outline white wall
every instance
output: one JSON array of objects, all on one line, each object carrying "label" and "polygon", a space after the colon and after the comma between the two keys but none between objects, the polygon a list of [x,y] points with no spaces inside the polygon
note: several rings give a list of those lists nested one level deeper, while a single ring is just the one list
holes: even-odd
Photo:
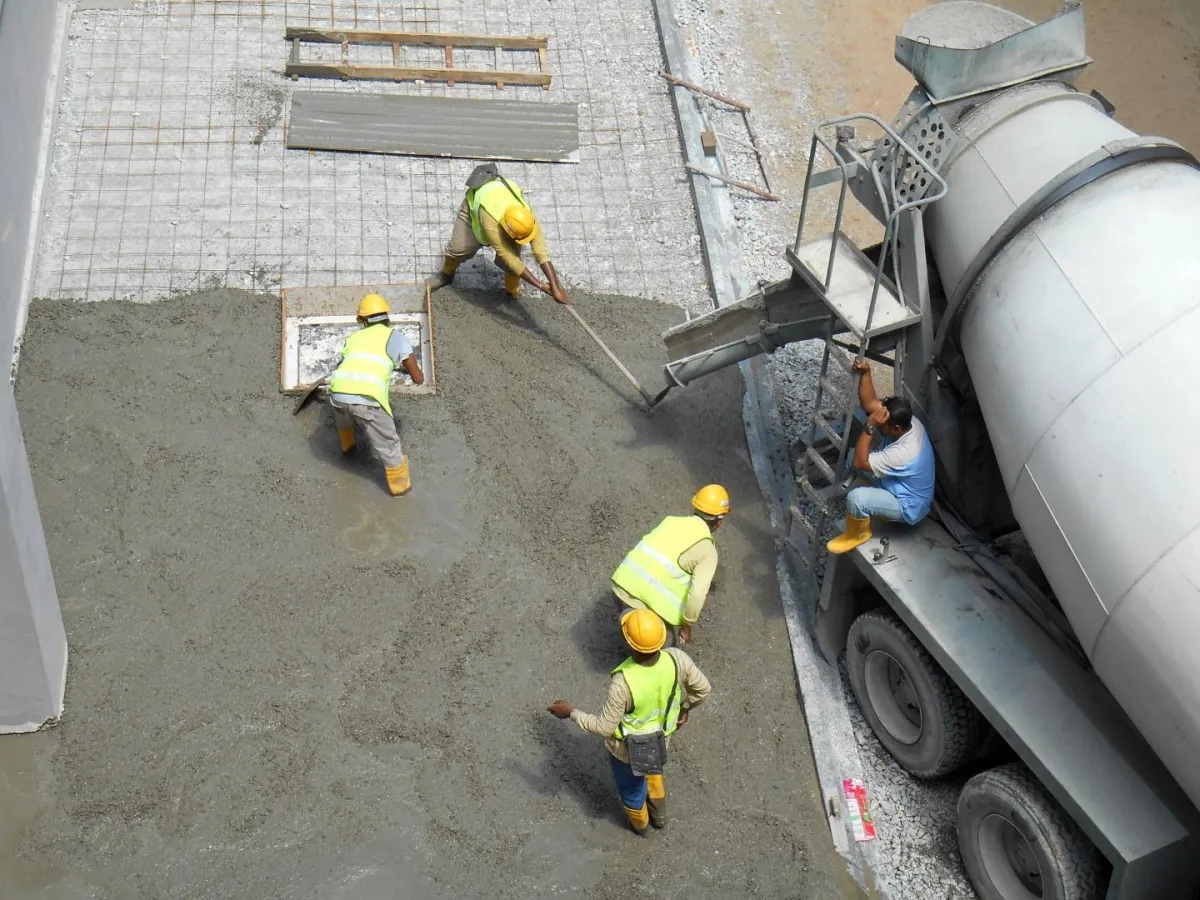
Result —
[{"label": "white wall", "polygon": [[[67,654],[66,638],[9,378],[0,377],[0,732],[33,730],[61,714]],[[54,124],[46,118],[58,85],[60,0],[0,0],[0,349],[0,359],[8,360],[23,324],[28,297],[28,278],[45,161],[43,143]]]}]

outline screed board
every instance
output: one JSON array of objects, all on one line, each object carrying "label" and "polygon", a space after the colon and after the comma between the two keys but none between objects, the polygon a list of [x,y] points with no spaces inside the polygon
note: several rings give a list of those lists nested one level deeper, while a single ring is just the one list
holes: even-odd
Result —
[{"label": "screed board", "polygon": [[578,109],[575,103],[549,103],[509,100],[492,100],[312,91],[294,93],[287,129],[288,148],[458,158],[577,163],[579,147]]}]

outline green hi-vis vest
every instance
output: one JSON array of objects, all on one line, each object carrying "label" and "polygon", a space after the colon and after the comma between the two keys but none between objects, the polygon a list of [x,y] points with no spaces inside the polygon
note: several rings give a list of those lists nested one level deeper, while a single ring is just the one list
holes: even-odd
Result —
[{"label": "green hi-vis vest", "polygon": [[612,576],[612,581],[624,590],[641,601],[667,623],[677,627],[684,623],[683,614],[692,576],[680,567],[679,560],[682,555],[702,540],[712,540],[711,529],[700,517],[692,516],[668,516],[629,552]]},{"label": "green hi-vis vest", "polygon": [[330,393],[352,394],[365,396],[375,400],[391,416],[390,387],[395,364],[387,352],[387,344],[392,334],[392,327],[385,322],[365,327],[349,336],[343,348],[341,363],[335,371],[329,385]]},{"label": "green hi-vis vest", "polygon": [[621,673],[629,688],[632,699],[632,709],[626,712],[622,720],[614,731],[613,738],[620,740],[630,734],[646,734],[661,730],[668,736],[676,730],[681,707],[680,691],[675,688],[678,676],[676,661],[664,649],[653,666],[643,666],[633,658],[628,658],[613,670],[613,674]]},{"label": "green hi-vis vest", "polygon": [[479,209],[483,208],[496,222],[502,225],[506,211],[516,200],[529,209],[529,204],[524,199],[522,190],[514,183],[500,179],[495,179],[474,190],[468,190],[467,195],[471,227],[475,238],[479,244],[484,245],[488,243],[480,225]]}]

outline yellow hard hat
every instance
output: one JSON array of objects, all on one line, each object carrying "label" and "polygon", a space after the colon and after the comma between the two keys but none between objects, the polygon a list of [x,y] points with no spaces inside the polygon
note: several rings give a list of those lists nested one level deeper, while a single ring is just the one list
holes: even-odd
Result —
[{"label": "yellow hard hat", "polygon": [[389,306],[385,298],[378,294],[371,293],[364,296],[360,302],[358,307],[357,314],[358,318],[368,319],[375,316],[390,313]]},{"label": "yellow hard hat", "polygon": [[710,516],[723,516],[729,514],[730,504],[729,494],[723,486],[716,484],[711,484],[703,487],[692,497],[692,505],[695,510]]},{"label": "yellow hard hat", "polygon": [[503,216],[503,226],[508,235],[521,245],[527,244],[532,240],[537,227],[535,218],[531,210],[522,204],[513,203],[505,212]]},{"label": "yellow hard hat", "polygon": [[651,653],[660,649],[666,641],[667,634],[665,624],[659,616],[648,609],[631,609],[623,614],[620,621],[622,633],[626,641],[636,652]]}]

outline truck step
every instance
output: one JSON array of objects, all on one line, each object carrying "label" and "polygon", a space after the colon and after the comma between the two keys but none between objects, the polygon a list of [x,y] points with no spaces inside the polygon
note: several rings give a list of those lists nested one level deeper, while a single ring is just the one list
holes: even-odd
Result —
[{"label": "truck step", "polygon": [[799,526],[811,540],[815,539],[816,529],[805,517],[799,507],[793,504],[788,510],[788,515],[791,523]]},{"label": "truck step", "polygon": [[829,442],[840,454],[844,445],[843,438],[833,426],[819,412],[814,415],[812,420],[815,427],[812,444],[816,444],[816,430],[823,432],[826,436]]},{"label": "truck step", "polygon": [[829,465],[815,448],[809,447],[806,452],[806,457],[809,463],[820,472],[823,478],[831,485],[836,483],[836,474],[833,468]]},{"label": "truck step", "polygon": [[845,410],[848,404],[846,397],[842,390],[833,384],[826,375],[819,378],[819,385],[823,393],[828,396],[835,404],[839,410]]}]

